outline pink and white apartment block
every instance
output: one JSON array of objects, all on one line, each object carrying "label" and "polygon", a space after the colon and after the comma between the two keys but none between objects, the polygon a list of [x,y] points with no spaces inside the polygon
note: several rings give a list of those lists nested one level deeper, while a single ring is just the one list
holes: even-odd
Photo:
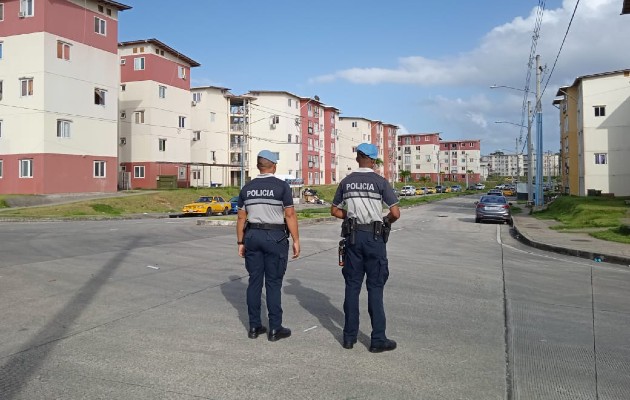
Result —
[{"label": "pink and white apartment block", "polygon": [[475,183],[480,181],[480,140],[472,140],[442,141],[438,133],[424,133],[422,134],[407,134],[398,136],[398,166],[399,170],[410,172],[410,181],[417,181],[424,179],[429,179],[433,182],[446,181]]},{"label": "pink and white apartment block", "polygon": [[159,178],[176,176],[176,187],[190,187],[191,142],[193,138],[191,116],[192,101],[190,87],[190,69],[200,64],[156,39],[121,42],[118,47],[120,70],[119,108],[118,123],[119,127],[118,150],[122,188],[140,188],[151,189],[159,187]]},{"label": "pink and white apartment block", "polygon": [[0,194],[43,194],[81,192],[113,192],[117,190],[118,114],[117,96],[119,79],[118,60],[118,13],[132,7],[113,1],[73,0],[2,0],[0,4]]},{"label": "pink and white apartment block", "polygon": [[377,121],[361,117],[340,117],[339,122],[338,138],[339,148],[339,176],[341,179],[357,168],[356,157],[356,147],[361,143],[370,143],[376,145],[379,153],[378,157],[383,163],[375,169],[391,183],[397,179],[397,153],[396,142],[398,126]]}]

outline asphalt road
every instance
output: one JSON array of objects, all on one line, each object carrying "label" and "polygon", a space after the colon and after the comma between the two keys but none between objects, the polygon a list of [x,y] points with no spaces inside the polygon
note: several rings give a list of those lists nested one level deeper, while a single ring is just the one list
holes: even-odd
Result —
[{"label": "asphalt road", "polygon": [[261,337],[248,340],[245,300],[247,274],[236,250],[234,227],[196,225],[195,219],[152,219],[109,221],[0,223],[0,399],[471,399],[630,399],[630,289],[630,269],[530,249],[511,238],[508,225],[474,224],[473,198],[455,198],[403,210],[389,241],[390,279],[384,292],[389,334],[400,346],[393,352],[374,354],[368,352],[370,330],[365,291],[362,296],[361,336],[353,351],[341,348],[343,281],[337,264],[338,222],[301,226],[302,257],[289,263],[283,291],[284,323],[294,331],[291,338],[272,343]]}]

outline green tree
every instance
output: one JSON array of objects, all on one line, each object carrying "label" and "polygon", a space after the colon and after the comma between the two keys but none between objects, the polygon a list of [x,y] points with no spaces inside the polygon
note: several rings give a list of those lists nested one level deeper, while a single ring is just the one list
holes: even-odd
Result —
[{"label": "green tree", "polygon": [[400,170],[399,173],[399,175],[402,181],[407,183],[411,175],[411,171],[407,170]]}]

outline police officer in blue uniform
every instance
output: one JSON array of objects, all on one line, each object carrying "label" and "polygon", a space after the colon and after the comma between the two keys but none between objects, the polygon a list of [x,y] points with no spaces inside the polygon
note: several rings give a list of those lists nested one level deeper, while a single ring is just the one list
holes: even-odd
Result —
[{"label": "police officer in blue uniform", "polygon": [[[345,249],[342,272],[345,282],[345,298],[344,303],[345,323],[343,331],[343,348],[352,349],[357,340],[359,325],[359,297],[365,276],[368,295],[368,310],[372,324],[371,343],[368,351],[375,353],[393,350],[397,347],[396,341],[386,338],[386,320],[383,302],[383,290],[389,274],[386,244],[391,224],[400,218],[398,199],[389,183],[373,170],[379,151],[373,144],[363,143],[358,146],[356,159],[359,167],[340,182],[331,205],[331,215],[344,220],[342,227],[342,235],[345,239]],[[383,219],[383,203],[387,206],[389,212]]]},{"label": "police officer in blue uniform", "polygon": [[294,208],[292,192],[288,183],[275,177],[278,154],[264,149],[258,154],[257,165],[260,174],[244,186],[240,192],[238,202],[237,233],[238,254],[245,259],[245,266],[249,274],[249,282],[247,290],[247,301],[249,320],[248,338],[254,339],[268,331],[261,323],[261,298],[263,282],[266,288],[266,296],[269,324],[268,341],[275,341],[289,337],[291,333],[290,329],[282,326],[281,288],[288,261],[289,242],[288,238],[290,234],[293,244],[293,259],[300,255],[300,246],[297,217]]}]

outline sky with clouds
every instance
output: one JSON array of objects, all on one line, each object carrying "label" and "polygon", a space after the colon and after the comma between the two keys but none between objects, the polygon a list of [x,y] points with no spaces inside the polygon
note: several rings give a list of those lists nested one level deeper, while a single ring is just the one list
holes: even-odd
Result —
[{"label": "sky with clouds", "polygon": [[[630,68],[630,15],[620,15],[623,0],[441,0],[437,1],[323,0],[312,2],[285,0],[226,2],[195,0],[175,9],[173,2],[164,0],[122,1],[134,8],[121,14],[119,28],[119,41],[156,38],[202,64],[191,73],[193,86],[214,85],[230,88],[235,95],[254,90],[280,90],[306,97],[318,95],[324,103],[339,108],[344,116],[362,117],[399,125],[401,133],[440,132],[444,140],[481,139],[483,155],[496,150],[515,151],[519,137],[524,141],[525,130],[516,125],[527,124],[523,112],[524,92],[506,88],[489,89],[492,84],[525,89],[536,21],[541,16],[536,51],[544,68],[542,84],[546,88],[542,99],[544,150],[559,150],[558,111],[552,104],[557,87],[572,83],[579,76]],[[535,102],[535,70],[531,68],[529,100]],[[568,29],[568,35],[560,52],[560,47]]]}]

